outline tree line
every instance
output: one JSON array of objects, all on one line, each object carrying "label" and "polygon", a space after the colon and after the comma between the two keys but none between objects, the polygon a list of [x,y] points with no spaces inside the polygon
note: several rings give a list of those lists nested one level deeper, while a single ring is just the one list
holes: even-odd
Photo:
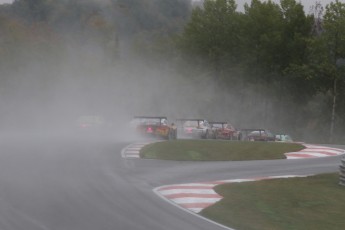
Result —
[{"label": "tree line", "polygon": [[[260,105],[254,119],[260,120],[262,125],[267,126],[284,127],[297,135],[304,136],[308,135],[320,141],[331,142],[343,138],[344,126],[344,108],[345,50],[345,29],[343,25],[345,18],[345,4],[337,0],[324,7],[320,2],[316,2],[309,13],[305,13],[302,4],[294,0],[281,0],[279,4],[269,1],[252,0],[250,4],[245,4],[243,12],[238,12],[236,2],[232,0],[205,0],[202,8],[197,8],[192,12],[191,17],[179,38],[178,42],[185,57],[196,65],[208,68],[208,73],[218,84],[237,95],[246,102],[237,108],[245,114],[249,106]],[[253,89],[248,93],[249,88]]]}]

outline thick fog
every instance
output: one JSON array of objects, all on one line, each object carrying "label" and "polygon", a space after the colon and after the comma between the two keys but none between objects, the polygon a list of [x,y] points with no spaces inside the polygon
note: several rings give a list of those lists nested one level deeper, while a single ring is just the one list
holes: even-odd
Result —
[{"label": "thick fog", "polygon": [[[287,105],[278,111],[272,107],[275,99],[281,96],[273,97],[258,85],[241,82],[235,73],[230,78],[238,80],[231,86],[218,85],[208,68],[198,69],[193,66],[184,66],[173,58],[159,58],[159,56],[149,56],[150,52],[139,52],[136,47],[145,48],[145,43],[150,44],[150,38],[154,38],[147,25],[159,28],[160,24],[153,19],[157,16],[154,9],[143,15],[148,21],[139,22],[132,17],[133,9],[129,10],[121,5],[113,5],[117,10],[102,10],[96,14],[91,10],[89,24],[97,24],[99,18],[113,24],[114,28],[107,28],[101,37],[103,27],[97,31],[92,27],[86,28],[74,21],[66,21],[72,14],[66,14],[66,18],[52,15],[50,20],[56,25],[53,37],[36,45],[35,41],[41,36],[33,37],[31,43],[13,42],[16,53],[9,56],[2,74],[0,93],[1,118],[0,123],[2,133],[44,133],[73,132],[78,129],[78,118],[85,116],[97,116],[102,117],[111,134],[117,135],[129,132],[128,125],[133,116],[167,116],[170,123],[179,118],[202,118],[211,121],[226,121],[231,123],[237,128],[267,128],[280,133],[298,133],[302,137],[304,130],[292,130],[287,121],[292,118],[298,122],[303,117],[303,113],[298,114]],[[95,0],[94,2],[106,8],[111,1],[105,0]],[[306,107],[310,107],[317,111],[321,103],[310,102]],[[140,22],[145,29],[144,33],[137,33]],[[25,40],[27,35],[20,36]],[[35,45],[41,47],[36,50]]]},{"label": "thick fog", "polygon": [[[91,42],[81,45],[77,43],[65,44],[58,62],[49,55],[38,58],[29,59],[16,68],[2,88],[4,97],[1,98],[2,116],[1,125],[3,130],[7,130],[19,132],[57,132],[72,131],[77,128],[78,118],[82,116],[101,116],[112,129],[113,134],[126,133],[127,125],[134,116],[167,116],[170,122],[180,118],[202,118],[212,121],[228,121],[238,128],[272,128],[272,123],[264,118],[271,113],[270,101],[265,99],[255,88],[244,88],[240,90],[227,90],[216,85],[207,75],[193,76],[186,78],[172,65],[164,61],[149,64],[135,55],[128,53],[124,44],[122,48],[121,57],[111,60],[97,44]],[[263,103],[267,103],[264,108]]]},{"label": "thick fog", "polygon": [[[53,63],[48,55],[39,60],[29,59],[12,74],[3,90],[6,97],[1,99],[3,130],[30,131],[37,131],[41,130],[54,132],[76,128],[78,117],[90,115],[103,117],[107,123],[120,128],[114,132],[123,132],[123,128],[135,115],[158,116],[166,116],[172,121],[178,118],[203,118],[215,121],[228,121],[238,126],[264,125],[258,115],[262,106],[257,94],[252,96],[258,98],[245,110],[247,114],[240,111],[243,95],[235,95],[218,87],[209,79],[205,75],[186,79],[168,63],[155,63],[152,67],[144,61],[129,54],[122,59],[110,60],[96,44],[91,43],[84,46],[74,43],[66,46],[59,63]],[[251,95],[250,89],[246,89],[242,93]]]},{"label": "thick fog", "polygon": [[76,124],[78,117],[88,115],[96,115],[104,117],[107,122],[117,125],[129,122],[134,115],[167,116],[172,119],[187,117],[192,118],[205,118],[213,120],[219,119],[226,120],[235,120],[236,110],[236,104],[240,98],[232,98],[223,92],[217,91],[212,81],[208,80],[202,76],[197,78],[185,79],[168,63],[157,63],[153,66],[149,66],[146,62],[128,54],[123,59],[109,60],[102,49],[93,43],[82,45],[75,43],[65,45],[59,63],[49,55],[38,58],[29,58],[19,66],[15,66],[2,89],[4,95],[1,99],[2,119],[1,125],[3,129],[24,130],[36,130],[41,129],[54,131],[66,128],[73,128]]}]

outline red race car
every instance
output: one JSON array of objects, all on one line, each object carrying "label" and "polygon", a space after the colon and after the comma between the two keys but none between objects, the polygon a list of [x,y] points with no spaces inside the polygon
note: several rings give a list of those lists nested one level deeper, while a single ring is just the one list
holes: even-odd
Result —
[{"label": "red race car", "polygon": [[226,122],[210,122],[210,124],[213,130],[215,140],[216,139],[224,139],[233,140],[237,140],[237,132],[236,130],[230,123]]},{"label": "red race car", "polygon": [[147,137],[159,138],[168,139],[176,139],[176,128],[168,125],[167,117],[160,117],[140,116],[135,116],[131,123],[135,128],[137,132],[138,133],[142,136]]}]

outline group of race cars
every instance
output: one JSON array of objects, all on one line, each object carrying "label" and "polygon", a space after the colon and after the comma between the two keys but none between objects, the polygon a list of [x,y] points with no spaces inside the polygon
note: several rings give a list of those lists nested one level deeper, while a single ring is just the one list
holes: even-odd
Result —
[{"label": "group of race cars", "polygon": [[292,142],[290,135],[283,134],[273,135],[269,130],[263,129],[244,129],[238,130],[233,127],[230,123],[217,121],[211,122],[204,119],[178,119],[174,122],[169,124],[166,117],[136,116],[131,122],[131,126],[135,129],[138,134],[144,137],[150,137],[171,140],[179,138],[184,139],[220,139],[233,140],[256,141],[275,141]]}]

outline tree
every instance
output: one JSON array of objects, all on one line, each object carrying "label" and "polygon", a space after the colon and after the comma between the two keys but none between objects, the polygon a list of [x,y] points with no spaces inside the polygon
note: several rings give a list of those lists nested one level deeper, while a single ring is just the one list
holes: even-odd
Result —
[{"label": "tree", "polygon": [[50,4],[50,0],[15,0],[12,5],[12,9],[15,13],[28,22],[36,22],[43,21],[47,20],[49,14],[50,8],[49,9]]},{"label": "tree", "polygon": [[324,64],[329,67],[329,72],[331,75],[327,76],[332,83],[331,89],[333,99],[332,102],[332,107],[330,127],[330,142],[334,141],[333,140],[333,136],[335,119],[337,106],[338,86],[340,78],[339,71],[337,71],[337,62],[345,57],[345,26],[344,28],[345,20],[345,3],[342,3],[337,0],[333,3],[333,2],[326,6],[326,9],[323,22],[323,32],[321,38],[327,48],[328,56],[328,60]]},{"label": "tree", "polygon": [[212,67],[211,74],[215,76],[215,80],[219,81],[222,66],[227,65],[233,65],[238,59],[239,49],[241,41],[240,36],[240,27],[238,19],[240,15],[236,10],[237,6],[234,0],[205,0],[204,3],[203,8],[198,7],[193,10],[190,21],[186,26],[182,34],[180,42],[183,51],[191,56],[196,57],[196,60],[201,61],[202,65],[206,63]]},{"label": "tree", "polygon": [[[247,65],[250,66],[253,71],[253,75],[259,77],[259,78],[264,77],[269,73],[280,69],[279,62],[281,55],[283,22],[283,16],[279,5],[270,1],[266,2],[262,2],[259,0],[253,0],[250,5],[246,4],[244,5],[246,20],[245,30],[246,40],[246,59]],[[266,79],[267,82],[270,79]]]}]

